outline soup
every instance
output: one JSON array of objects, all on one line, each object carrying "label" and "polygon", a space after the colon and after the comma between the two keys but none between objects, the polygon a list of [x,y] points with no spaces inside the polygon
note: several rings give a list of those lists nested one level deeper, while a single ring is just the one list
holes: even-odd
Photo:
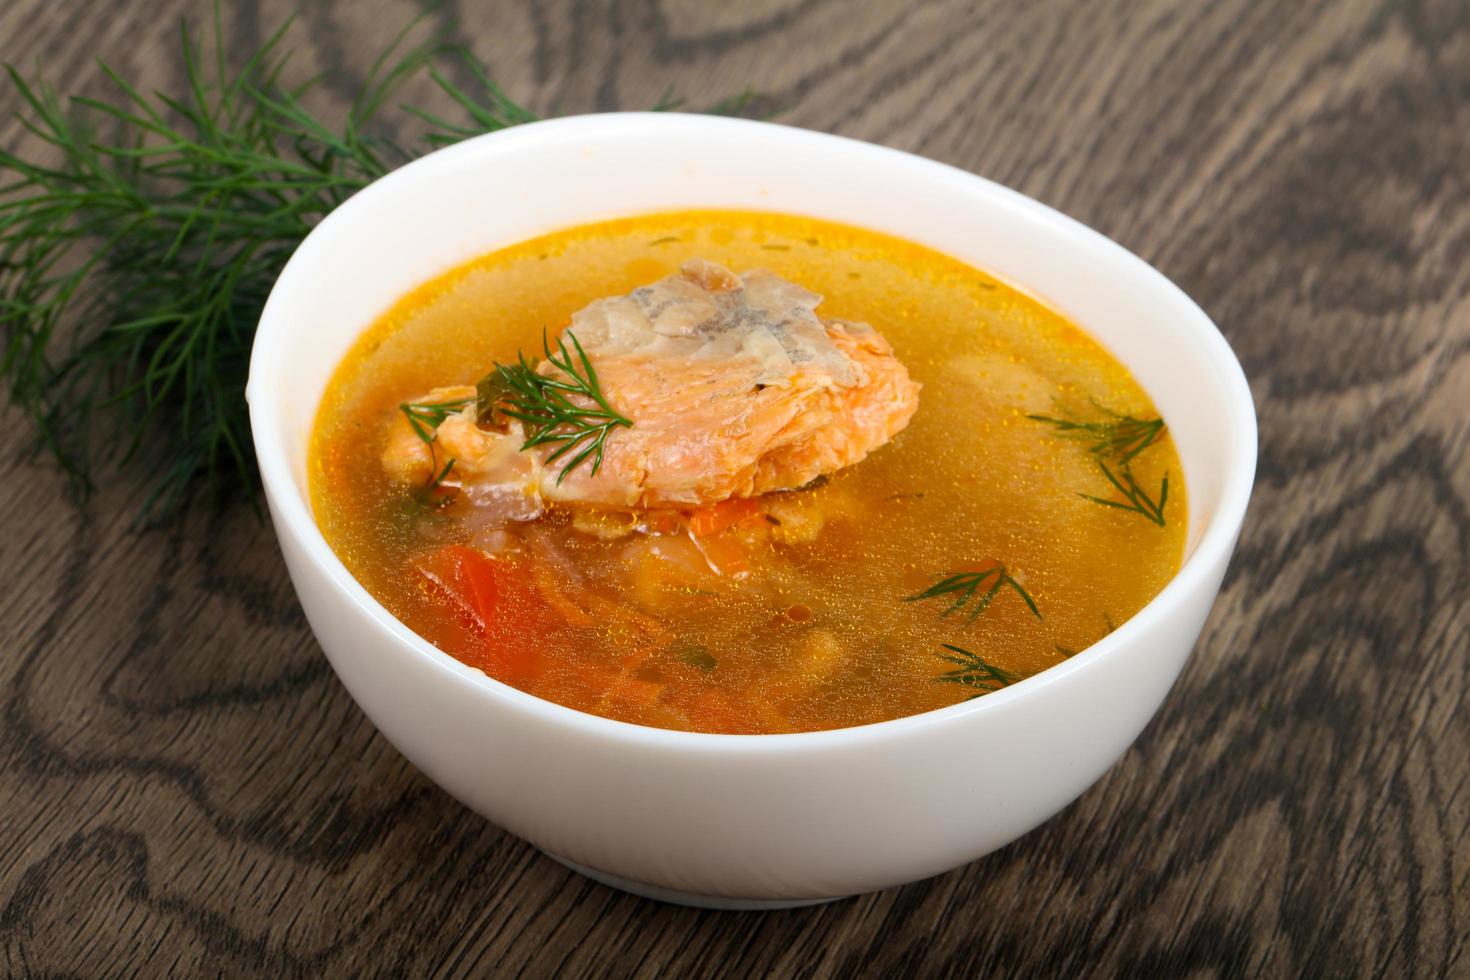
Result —
[{"label": "soup", "polygon": [[312,437],[309,478],[315,516],[330,546],[367,590],[412,630],[461,661],[537,697],[610,718],[664,728],[719,733],[781,733],[845,727],[911,715],[993,692],[1071,657],[1139,611],[1180,567],[1188,512],[1181,468],[1164,422],[1128,371],[1070,321],[1013,287],[937,252],[878,233],[813,219],[764,213],[689,211],[600,222],[549,234],[472,260],[411,292],[367,329],[328,383]]}]

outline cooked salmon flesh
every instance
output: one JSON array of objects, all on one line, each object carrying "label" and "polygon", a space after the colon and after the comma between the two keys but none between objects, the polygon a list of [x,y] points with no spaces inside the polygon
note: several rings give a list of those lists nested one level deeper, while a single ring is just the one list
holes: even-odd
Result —
[{"label": "cooked salmon flesh", "polygon": [[[690,508],[802,486],[860,461],[904,428],[917,408],[919,389],[886,340],[870,325],[816,316],[822,296],[760,269],[740,276],[715,263],[696,258],[674,275],[619,296],[597,300],[574,315],[567,329],[587,355],[606,400],[632,425],[609,429],[596,473],[590,459],[563,473],[567,457],[549,463],[555,445],[522,449],[526,437],[522,422],[495,414],[482,425],[472,386],[434,388],[413,401],[420,404],[469,403],[440,422],[430,445],[405,415],[396,420],[381,460],[393,478],[423,485],[452,459],[443,483],[518,520],[534,517],[549,502],[621,509]],[[544,377],[561,376],[560,369],[545,360],[535,370]]]}]

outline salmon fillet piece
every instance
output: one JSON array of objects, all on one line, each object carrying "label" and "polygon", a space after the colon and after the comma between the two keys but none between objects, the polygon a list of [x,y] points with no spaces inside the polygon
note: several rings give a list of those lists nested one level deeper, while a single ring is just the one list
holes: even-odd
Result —
[{"label": "salmon fillet piece", "polygon": [[[693,259],[676,274],[621,296],[597,300],[574,315],[568,328],[588,356],[611,406],[634,423],[609,433],[597,474],[588,463],[561,475],[559,463],[546,464],[549,447],[519,450],[525,437],[518,421],[498,433],[477,425],[474,403],[442,421],[435,436],[439,460],[456,460],[446,483],[461,487],[475,500],[528,501],[528,511],[544,501],[622,509],[698,507],[730,499],[796,488],[858,462],[905,427],[917,408],[919,388],[884,338],[867,324],[817,317],[820,295],[761,269],[740,276],[715,263]],[[397,421],[381,461],[395,479],[421,482],[432,478],[436,457],[403,418]],[[415,401],[433,403],[473,397],[473,388],[438,388]],[[537,372],[551,376],[559,369],[544,361]]]}]

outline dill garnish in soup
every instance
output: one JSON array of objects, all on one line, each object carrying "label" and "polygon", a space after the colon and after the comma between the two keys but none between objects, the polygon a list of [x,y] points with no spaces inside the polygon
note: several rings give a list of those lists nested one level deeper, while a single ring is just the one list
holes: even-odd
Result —
[{"label": "dill garnish in soup", "polygon": [[1097,640],[1148,603],[1180,566],[1187,515],[1182,472],[1165,424],[1129,373],[1067,319],[982,272],[914,244],[843,225],[766,213],[680,212],[593,224],[535,239],[474,260],[409,293],[361,338],[328,384],[312,442],[311,485],[316,518],[336,553],[379,602],[428,641],[499,680],[565,706],[644,725],[704,732],[773,733],[844,727],[900,717],[984,695],[1058,663]]}]

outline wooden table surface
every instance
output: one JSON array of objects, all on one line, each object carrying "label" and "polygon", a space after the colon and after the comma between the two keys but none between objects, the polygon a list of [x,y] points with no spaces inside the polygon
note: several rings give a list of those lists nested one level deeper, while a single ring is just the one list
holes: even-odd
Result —
[{"label": "wooden table surface", "polygon": [[[142,535],[127,529],[138,486],[123,477],[78,509],[54,467],[25,455],[25,420],[6,408],[0,451],[0,973],[8,975],[641,975],[778,974],[1470,976],[1470,224],[1470,7],[1464,2],[967,2],[943,0],[856,5],[821,0],[451,3],[433,14],[484,57],[512,94],[543,112],[646,107],[670,85],[699,103],[754,85],[789,107],[784,121],[915,151],[999,180],[1087,222],[1157,265],[1214,316],[1246,366],[1262,421],[1260,475],[1237,557],[1192,660],[1159,714],[1125,758],[1075,805],[1001,852],[934,879],[817,908],[761,914],[699,912],[632,898],[574,876],[448,798],[380,738],[335,680],[301,618],[270,530],[241,508]],[[176,17],[208,18],[209,0],[11,0],[0,6],[0,59],[40,68],[68,90],[98,90],[93,56],[161,86],[179,82]],[[293,37],[305,70],[330,70],[327,93],[341,103],[387,38],[418,11],[414,2],[341,2],[304,5]],[[293,4],[224,4],[230,44],[248,51]],[[13,91],[0,89],[0,140],[20,146]]]}]

